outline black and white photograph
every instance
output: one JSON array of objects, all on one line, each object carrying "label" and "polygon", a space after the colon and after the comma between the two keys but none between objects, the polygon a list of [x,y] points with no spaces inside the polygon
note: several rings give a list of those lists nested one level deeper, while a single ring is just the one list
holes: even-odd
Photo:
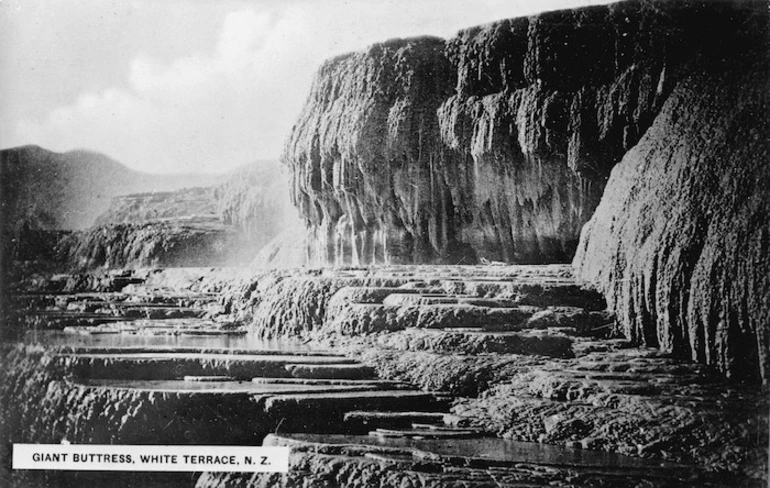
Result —
[{"label": "black and white photograph", "polygon": [[770,3],[760,0],[0,0],[0,486],[14,488],[104,487],[159,488],[511,488],[517,487],[662,488],[770,488]]}]

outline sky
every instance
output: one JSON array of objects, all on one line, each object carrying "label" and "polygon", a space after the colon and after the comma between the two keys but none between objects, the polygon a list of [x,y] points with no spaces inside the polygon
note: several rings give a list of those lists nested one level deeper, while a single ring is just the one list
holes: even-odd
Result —
[{"label": "sky", "polygon": [[0,149],[32,143],[56,151],[87,149],[102,152],[137,170],[155,173],[196,172],[225,172],[253,161],[279,158],[283,143],[306,100],[315,71],[325,59],[392,38],[431,35],[449,38],[462,28],[547,10],[608,2],[600,0],[97,0],[0,0]]}]

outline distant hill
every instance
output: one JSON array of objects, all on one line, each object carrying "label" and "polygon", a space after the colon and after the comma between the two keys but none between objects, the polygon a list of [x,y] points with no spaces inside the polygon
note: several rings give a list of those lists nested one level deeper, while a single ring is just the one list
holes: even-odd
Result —
[{"label": "distant hill", "polygon": [[126,194],[171,191],[187,187],[211,186],[223,182],[228,176],[195,174],[156,175],[139,172],[131,169],[103,154],[82,150],[60,153],[49,151],[37,146],[23,146],[0,151],[0,217],[6,230],[14,230],[26,226],[33,229],[50,230],[81,230],[90,227],[98,216],[108,210],[113,197]]}]

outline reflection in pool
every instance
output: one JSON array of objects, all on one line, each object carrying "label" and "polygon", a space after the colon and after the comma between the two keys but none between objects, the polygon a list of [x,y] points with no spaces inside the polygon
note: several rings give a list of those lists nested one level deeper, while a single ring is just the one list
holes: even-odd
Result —
[{"label": "reflection in pool", "polygon": [[319,348],[307,343],[301,339],[265,339],[252,332],[244,335],[206,335],[202,336],[190,335],[148,335],[121,333],[88,335],[84,334],[70,334],[59,331],[31,330],[26,332],[22,341],[27,344],[38,344],[48,346],[112,347],[167,347],[217,348],[247,350],[281,350],[301,352],[318,350]]}]

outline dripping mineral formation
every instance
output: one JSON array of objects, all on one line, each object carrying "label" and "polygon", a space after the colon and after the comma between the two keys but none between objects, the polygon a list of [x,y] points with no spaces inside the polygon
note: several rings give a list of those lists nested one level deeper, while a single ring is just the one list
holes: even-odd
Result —
[{"label": "dripping mineral formation", "polygon": [[690,74],[749,45],[765,42],[759,25],[765,18],[755,3],[691,5],[683,2],[628,2],[607,6],[555,12],[467,29],[448,41],[432,38],[394,40],[329,60],[320,68],[303,111],[287,141],[283,161],[292,169],[294,198],[311,232],[309,251],[316,263],[438,262],[467,264],[482,260],[535,263],[571,260],[582,228],[596,208],[611,169],[647,131],[676,86]]}]

